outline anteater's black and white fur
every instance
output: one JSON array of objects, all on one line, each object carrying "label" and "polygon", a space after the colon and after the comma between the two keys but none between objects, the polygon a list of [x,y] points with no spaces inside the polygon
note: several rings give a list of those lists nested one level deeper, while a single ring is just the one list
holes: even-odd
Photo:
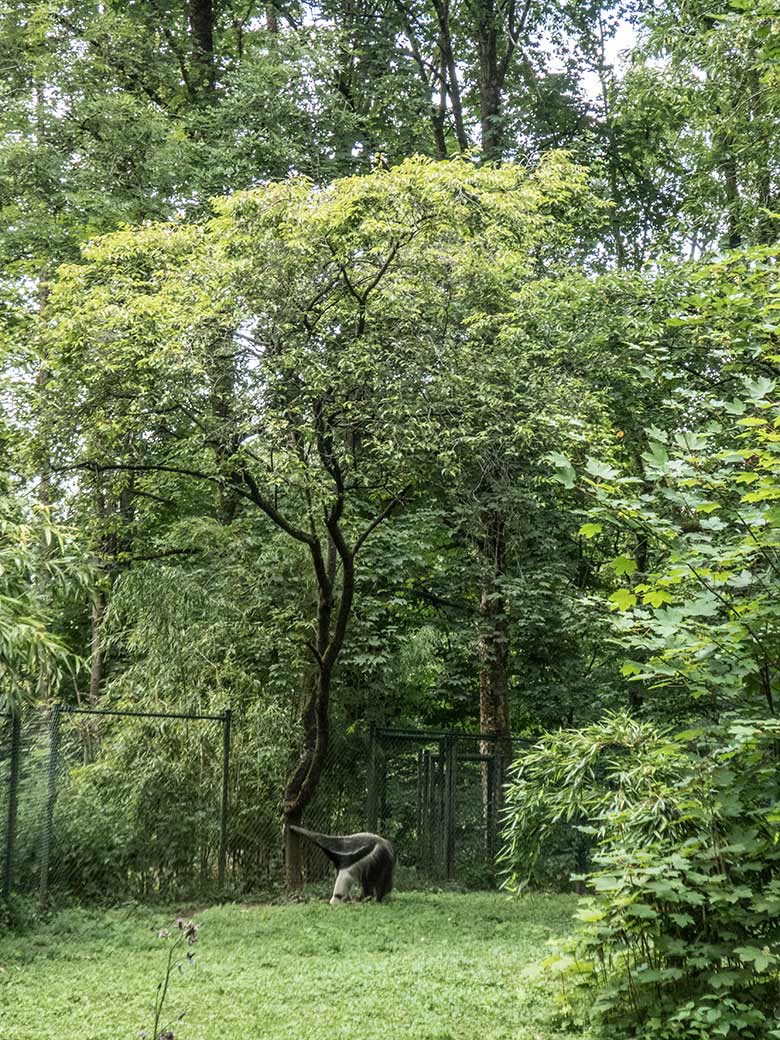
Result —
[{"label": "anteater's black and white fur", "polygon": [[366,832],[349,835],[326,835],[311,831],[295,825],[290,825],[292,830],[316,844],[335,865],[337,872],[333,893],[330,902],[333,904],[349,900],[354,884],[361,883],[364,898],[372,898],[379,903],[392,891],[395,860],[394,848],[388,840],[378,835]]}]

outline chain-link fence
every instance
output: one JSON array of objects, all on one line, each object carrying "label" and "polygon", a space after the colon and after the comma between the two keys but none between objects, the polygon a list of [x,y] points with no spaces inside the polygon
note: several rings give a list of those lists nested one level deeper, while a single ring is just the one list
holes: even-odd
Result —
[{"label": "chain-link fence", "polygon": [[[229,711],[215,716],[54,707],[51,711],[0,717],[0,840],[3,893],[23,895],[45,905],[70,901],[91,902],[257,896],[279,887],[284,879],[283,798],[285,780],[292,763],[262,729],[262,720],[234,719]],[[514,746],[490,735],[373,728],[369,733],[333,734],[316,796],[305,812],[305,826],[332,835],[373,829],[394,841],[407,880],[454,881],[477,888],[495,883],[503,780]],[[332,872],[327,860],[314,846],[303,843],[305,880],[322,880]]]},{"label": "chain-link fence", "polygon": [[3,819],[4,859],[3,892],[34,896],[43,904],[68,898],[117,901],[182,895],[225,885],[229,791],[227,768],[231,721],[229,712],[220,716],[118,712],[54,707],[50,712],[5,719],[0,732],[0,815]]},{"label": "chain-link fence", "polygon": [[376,729],[370,733],[367,790],[369,828],[390,836],[399,851],[399,863],[413,870],[419,879],[456,881],[470,887],[490,887],[496,882],[496,855],[499,850],[502,795],[507,771],[515,752],[527,741],[499,739],[495,735],[423,730]]},{"label": "chain-link fence", "polygon": [[[377,829],[368,821],[366,807],[368,775],[368,749],[365,733],[342,734],[334,733],[331,737],[319,785],[314,800],[306,809],[304,823],[307,828],[327,834],[347,834]],[[332,877],[333,869],[326,857],[310,842],[303,842],[301,850],[306,881],[315,881]]]},{"label": "chain-link fence", "polygon": [[43,852],[40,838],[46,801],[46,774],[39,764],[47,758],[48,729],[43,715],[25,721],[18,716],[0,716],[0,823],[3,853],[3,892],[7,895],[14,891],[32,894],[39,886],[41,856]]}]

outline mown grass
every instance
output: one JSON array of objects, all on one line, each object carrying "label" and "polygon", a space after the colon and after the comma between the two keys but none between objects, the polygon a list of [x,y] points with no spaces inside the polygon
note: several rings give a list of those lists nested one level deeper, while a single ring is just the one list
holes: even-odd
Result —
[{"label": "mown grass", "polygon": [[[571,897],[531,895],[515,901],[499,894],[400,893],[383,905],[355,904],[333,908],[322,902],[282,905],[212,907],[194,914],[201,927],[194,966],[172,978],[168,1023],[186,1009],[186,1017],[174,1026],[177,1040],[344,1040],[549,1040],[573,1036],[553,1026],[555,991],[540,963],[549,953],[546,939],[568,932],[575,900]],[[167,942],[156,937],[160,928],[170,926],[173,914],[136,909],[104,912],[70,911],[22,934],[0,937],[0,1039],[5,1040],[136,1040],[144,1029],[151,1038],[153,996],[164,967]]]}]

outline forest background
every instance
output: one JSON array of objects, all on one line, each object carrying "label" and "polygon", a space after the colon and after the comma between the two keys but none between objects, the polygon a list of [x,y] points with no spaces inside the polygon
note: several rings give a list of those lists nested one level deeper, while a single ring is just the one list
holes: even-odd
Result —
[{"label": "forest background", "polygon": [[[320,5],[192,0],[17,2],[0,7],[0,224],[2,357],[0,439],[0,694],[3,704],[218,713],[229,705],[253,735],[242,747],[260,813],[298,823],[318,793],[332,738],[379,725],[425,726],[541,740],[511,788],[507,859],[518,881],[534,876],[554,824],[590,819],[606,851],[596,889],[625,894],[619,925],[646,957],[645,984],[690,1024],[721,1006],[720,1035],[767,1035],[777,981],[777,821],[771,797],[780,614],[777,257],[780,88],[777,14],[770,0],[536,3],[531,0],[338,0]],[[156,749],[140,734],[79,790],[81,849],[99,847],[105,783],[144,784],[154,772]],[[630,971],[632,942],[607,1014],[652,1015]],[[615,923],[604,909],[592,919],[594,949],[611,954]],[[733,916],[712,931],[695,908],[721,900]],[[644,880],[625,886],[628,859],[649,842]],[[288,884],[301,883],[300,851],[287,847]],[[678,889],[636,891],[672,869]],[[718,768],[704,779],[690,764],[704,749]],[[688,798],[684,825],[668,795]],[[763,878],[757,897],[738,870]]]}]

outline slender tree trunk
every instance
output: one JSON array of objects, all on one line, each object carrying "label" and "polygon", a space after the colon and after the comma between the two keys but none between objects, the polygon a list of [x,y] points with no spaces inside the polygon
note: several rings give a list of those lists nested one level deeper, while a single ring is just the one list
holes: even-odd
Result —
[{"label": "slender tree trunk", "polygon": [[92,707],[98,703],[101,694],[104,669],[104,658],[102,642],[102,628],[107,604],[104,590],[98,590],[92,603],[91,618],[90,660],[89,703]]},{"label": "slender tree trunk", "polygon": [[313,668],[307,680],[311,692],[303,714],[302,725],[304,738],[302,752],[296,767],[286,786],[284,799],[286,861],[286,884],[289,891],[299,891],[303,885],[303,859],[301,853],[299,837],[290,830],[289,824],[300,824],[305,810],[311,804],[318,787],[327,754],[329,739],[329,709],[332,669]]},{"label": "slender tree trunk", "polygon": [[[304,812],[316,794],[328,750],[330,693],[334,666],[343,645],[354,593],[354,556],[347,548],[337,522],[330,525],[327,559],[323,558],[319,543],[310,546],[318,585],[317,622],[316,644],[310,647],[316,661],[305,678],[305,694],[302,714],[303,746],[298,762],[287,783],[284,799],[286,866],[286,884],[289,891],[298,891],[303,885],[303,865],[299,838],[290,829],[289,825],[300,823]],[[337,564],[340,560],[342,571],[341,589],[337,609],[334,600]]]},{"label": "slender tree trunk", "polygon": [[739,192],[738,173],[738,167],[734,141],[731,134],[725,134],[720,139],[720,154],[719,165],[723,178],[726,198],[727,244],[730,249],[738,249],[742,244],[741,217],[741,201]]},{"label": "slender tree trunk", "polygon": [[771,667],[769,662],[765,657],[761,663],[759,671],[761,690],[766,700],[770,715],[775,716],[775,711],[774,696],[773,692],[771,674]]},{"label": "slender tree trunk", "polygon": [[626,267],[626,253],[621,224],[618,173],[619,148],[615,130],[615,121],[613,117],[611,73],[606,54],[606,41],[603,23],[599,17],[598,49],[599,47],[598,73],[603,111],[606,146],[606,159],[611,205],[609,218],[611,231],[614,243],[616,264],[619,270]]},{"label": "slender tree trunk", "polygon": [[209,92],[214,89],[216,78],[214,59],[214,13],[212,0],[188,0],[188,20],[190,29],[193,69],[201,89]]},{"label": "slender tree trunk", "polygon": [[[38,501],[44,511],[48,511],[52,503],[51,468],[51,450],[48,436],[44,434],[40,443],[39,472]],[[45,84],[37,79],[34,88],[33,99],[35,107],[35,145],[40,149],[45,146],[46,127]],[[39,317],[43,319],[49,296],[45,263],[38,276],[37,299]],[[39,665],[36,694],[40,700],[47,700],[50,692],[50,675],[45,661],[41,660]],[[45,361],[41,361],[35,378],[36,395],[44,398],[50,378],[50,373]],[[42,547],[45,556],[49,550],[45,543]],[[47,583],[45,576],[42,580]]]},{"label": "slender tree trunk", "polygon": [[446,106],[447,93],[446,88],[446,70],[443,66],[440,70],[440,88],[438,105],[432,108],[432,114],[431,118],[435,149],[437,159],[442,160],[447,159],[447,148],[445,132]]},{"label": "slender tree trunk", "polygon": [[446,90],[449,97],[455,132],[459,149],[462,153],[468,149],[469,142],[465,127],[458,69],[453,50],[450,20],[450,0],[433,0],[439,31],[439,44],[442,66],[442,75],[446,77]]},{"label": "slender tree trunk", "polygon": [[493,0],[479,0],[477,11],[477,37],[479,66],[478,83],[482,153],[484,162],[499,161],[502,157],[504,146],[504,138],[502,122],[502,77],[499,63],[497,14]]},{"label": "slender tree trunk", "polygon": [[777,237],[777,221],[767,214],[773,209],[772,200],[772,175],[770,163],[771,153],[765,101],[765,88],[758,71],[755,67],[750,74],[749,79],[751,102],[751,129],[755,136],[756,145],[757,183],[758,202],[762,211],[759,215],[756,231],[756,242],[763,245],[772,243]]},{"label": "slender tree trunk", "polygon": [[302,723],[304,738],[303,749],[297,765],[286,787],[284,808],[287,857],[286,866],[286,883],[289,891],[298,891],[303,885],[302,861],[299,837],[290,831],[289,825],[301,823],[304,812],[315,796],[323,770],[329,742],[329,706],[332,669],[313,669],[309,682],[311,689],[310,697],[303,714]]},{"label": "slender tree trunk", "polygon": [[[101,696],[104,670],[104,658],[102,642],[102,626],[108,600],[108,590],[99,583],[92,602],[90,617],[90,664],[89,705],[95,707]],[[116,549],[115,541],[106,532],[108,510],[102,475],[95,474],[94,509],[98,527],[97,545],[96,554],[100,563],[101,570],[105,571],[106,585],[110,582],[113,555],[115,563]]]},{"label": "slender tree trunk", "polygon": [[[500,797],[504,772],[511,758],[511,731],[508,694],[509,620],[505,598],[501,586],[505,574],[506,536],[504,519],[497,510],[487,510],[483,518],[484,532],[482,543],[485,568],[480,601],[479,678],[480,702],[480,732],[494,736],[495,740],[482,742],[481,754],[494,756],[493,814],[500,812]],[[490,775],[486,762],[483,769],[483,804],[486,817],[490,798]]]},{"label": "slender tree trunk", "polygon": [[[42,439],[39,472],[38,501],[44,512],[48,512],[52,502],[51,473],[51,455],[48,439],[45,435]],[[48,700],[50,692],[50,678],[48,666],[42,658],[39,663],[36,691],[37,698],[41,701]],[[44,396],[50,379],[50,372],[43,362],[36,375],[36,391],[38,395]],[[44,311],[47,295],[47,288],[43,287],[39,290],[40,312]],[[49,547],[44,543],[42,547],[43,554],[48,555]],[[48,579],[42,575],[42,584],[44,588],[48,583]]]},{"label": "slender tree trunk", "polygon": [[135,518],[135,498],[134,479],[132,474],[126,474],[122,480],[122,485],[117,496],[116,490],[104,487],[101,476],[96,474],[95,501],[95,513],[98,530],[96,537],[96,553],[103,571],[102,582],[95,591],[90,614],[90,663],[89,704],[94,707],[100,700],[105,672],[105,652],[103,642],[103,626],[110,598],[112,583],[118,570],[129,565],[121,558],[130,554],[133,548],[132,524]]},{"label": "slender tree trunk", "polygon": [[445,130],[445,125],[447,106],[447,73],[440,53],[438,72],[429,75],[429,67],[423,57],[418,39],[408,10],[402,0],[396,0],[396,6],[404,24],[404,28],[419,75],[426,94],[434,95],[437,76],[439,84],[439,98],[436,104],[431,104],[431,126],[436,159],[447,159],[447,148]]},{"label": "slender tree trunk", "polygon": [[731,124],[738,101],[739,88],[732,79],[725,103],[727,113],[720,112],[722,125],[714,134],[714,148],[716,169],[720,172],[723,181],[726,209],[726,243],[728,248],[735,249],[742,245],[742,209],[739,182],[739,173],[737,151],[737,145]]},{"label": "slender tree trunk", "polygon": [[626,255],[621,223],[618,198],[617,160],[616,144],[614,138],[614,130],[609,126],[607,130],[608,138],[607,165],[611,199],[613,204],[610,210],[610,226],[615,248],[615,257],[617,269],[621,270],[626,267]]},{"label": "slender tree trunk", "polygon": [[480,730],[484,733],[493,734],[502,739],[511,737],[508,704],[508,617],[503,599],[494,581],[487,580],[483,586],[480,607],[480,613],[485,627],[480,639],[479,651],[480,665],[479,683],[480,693]]},{"label": "slender tree trunk", "polygon": [[[214,425],[212,446],[219,471],[225,478],[229,477],[232,467],[232,460],[239,448],[238,428],[235,415],[236,378],[235,359],[232,350],[230,334],[216,337],[213,349],[213,369],[210,373],[210,401]],[[235,487],[226,479],[225,484],[218,490],[217,515],[221,524],[228,525],[235,519],[239,504],[239,496]]]}]

